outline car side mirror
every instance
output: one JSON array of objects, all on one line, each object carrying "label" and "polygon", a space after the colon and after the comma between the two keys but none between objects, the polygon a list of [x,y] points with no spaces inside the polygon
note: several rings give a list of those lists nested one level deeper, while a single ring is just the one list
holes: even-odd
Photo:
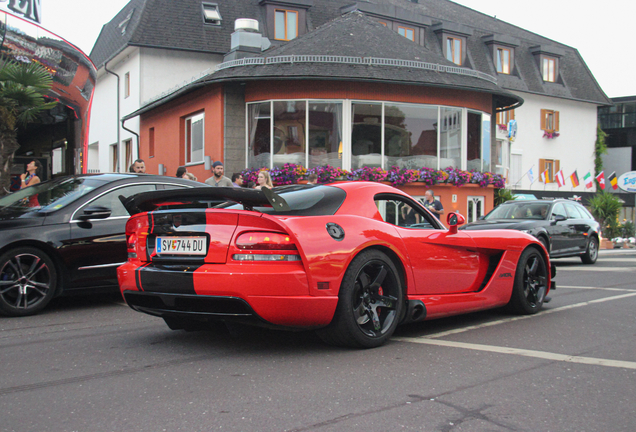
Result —
[{"label": "car side mirror", "polygon": [[84,208],[83,212],[78,216],[79,220],[85,221],[93,219],[104,219],[109,218],[112,212],[111,209],[101,206],[91,206]]},{"label": "car side mirror", "polygon": [[553,220],[553,221],[555,224],[560,221],[564,221],[568,218],[562,215],[554,215]]},{"label": "car side mirror", "polygon": [[460,225],[464,224],[466,221],[464,217],[460,213],[452,212],[448,214],[447,219],[447,223],[449,227],[449,230],[451,234],[456,234],[458,230],[457,227]]}]

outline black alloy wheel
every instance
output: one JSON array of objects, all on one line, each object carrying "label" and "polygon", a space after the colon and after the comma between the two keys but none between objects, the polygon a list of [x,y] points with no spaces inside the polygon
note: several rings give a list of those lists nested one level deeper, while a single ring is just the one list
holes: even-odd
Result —
[{"label": "black alloy wheel", "polygon": [[382,345],[390,338],[398,324],[402,313],[403,303],[403,293],[402,284],[397,269],[390,259],[383,253],[375,250],[370,250],[362,253],[354,259],[346,272],[340,289],[338,305],[333,319],[329,326],[318,331],[319,336],[328,343],[335,345],[362,348],[372,348]]},{"label": "black alloy wheel", "polygon": [[29,247],[24,247],[8,251],[0,257],[0,313],[9,316],[23,316],[32,315],[43,309],[50,301],[54,297],[57,284],[57,273],[53,262],[48,255],[38,249]]},{"label": "black alloy wheel", "polygon": [[535,247],[529,247],[522,253],[518,262],[509,306],[514,312],[522,314],[534,314],[540,311],[543,305],[547,291],[549,279],[546,262],[542,254]]},{"label": "black alloy wheel", "polygon": [[595,236],[590,236],[586,250],[586,251],[581,257],[581,261],[585,264],[593,264],[597,261],[599,250],[599,241]]}]

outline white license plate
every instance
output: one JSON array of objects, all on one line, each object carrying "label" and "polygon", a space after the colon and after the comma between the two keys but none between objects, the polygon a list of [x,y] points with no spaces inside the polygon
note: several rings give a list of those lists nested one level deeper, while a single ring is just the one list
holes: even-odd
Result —
[{"label": "white license plate", "polygon": [[178,255],[199,255],[203,256],[207,255],[207,246],[205,237],[174,237],[156,237],[156,253],[159,255],[163,254]]}]

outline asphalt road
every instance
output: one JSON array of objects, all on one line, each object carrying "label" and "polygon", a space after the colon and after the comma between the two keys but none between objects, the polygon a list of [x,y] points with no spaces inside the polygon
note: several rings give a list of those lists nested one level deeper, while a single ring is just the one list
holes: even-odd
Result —
[{"label": "asphalt road", "polygon": [[162,320],[134,312],[115,296],[58,299],[40,316],[16,319],[0,318],[0,431],[402,431],[636,431],[634,404],[636,397],[636,251],[602,251],[597,265],[585,266],[577,259],[556,260],[558,288],[542,313],[529,317],[518,317],[496,310],[402,327],[390,343],[374,350],[348,350],[326,346],[311,333],[290,333],[255,330],[247,332],[171,332]]}]

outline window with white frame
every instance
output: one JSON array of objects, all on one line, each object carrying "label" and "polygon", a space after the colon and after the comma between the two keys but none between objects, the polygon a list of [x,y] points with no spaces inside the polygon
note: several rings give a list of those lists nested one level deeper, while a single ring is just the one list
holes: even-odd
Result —
[{"label": "window with white frame", "polygon": [[450,167],[483,171],[493,171],[495,162],[491,160],[491,133],[490,128],[491,118],[489,114],[461,108],[422,104],[370,101],[334,100],[278,100],[247,103],[246,168],[280,167],[289,162],[311,168],[328,165],[353,170],[365,167],[379,167],[386,169],[395,166],[406,169],[420,169],[424,167],[435,169]]},{"label": "window with white frame", "polygon": [[219,9],[219,5],[212,3],[202,3],[203,20],[205,24],[214,25],[218,26],[221,25],[222,18]]},{"label": "window with white frame", "polygon": [[184,118],[185,128],[185,155],[186,163],[192,163],[203,162],[204,158],[204,114],[203,112]]}]

